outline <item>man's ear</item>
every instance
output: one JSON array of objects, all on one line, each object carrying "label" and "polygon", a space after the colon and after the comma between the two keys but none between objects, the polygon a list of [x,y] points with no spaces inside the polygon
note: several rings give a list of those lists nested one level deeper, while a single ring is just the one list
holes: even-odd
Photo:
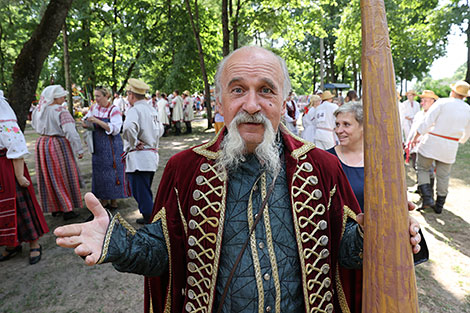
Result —
[{"label": "man's ear", "polygon": [[286,102],[288,101],[284,100],[281,107],[281,115],[284,115],[286,110]]},{"label": "man's ear", "polygon": [[216,103],[217,109],[220,115],[224,116],[224,112],[222,104],[220,102],[218,97],[216,97]]}]

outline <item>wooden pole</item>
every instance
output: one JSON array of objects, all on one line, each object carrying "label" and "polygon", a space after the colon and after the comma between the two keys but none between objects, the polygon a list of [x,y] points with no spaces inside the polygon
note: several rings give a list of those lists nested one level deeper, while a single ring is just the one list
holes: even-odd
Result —
[{"label": "wooden pole", "polygon": [[416,282],[412,255],[409,239],[407,202],[401,133],[398,111],[396,103],[395,79],[385,9],[383,0],[361,0],[362,22],[362,61],[364,121],[365,147],[365,213],[363,302],[362,313],[414,313],[419,312],[417,298]]}]

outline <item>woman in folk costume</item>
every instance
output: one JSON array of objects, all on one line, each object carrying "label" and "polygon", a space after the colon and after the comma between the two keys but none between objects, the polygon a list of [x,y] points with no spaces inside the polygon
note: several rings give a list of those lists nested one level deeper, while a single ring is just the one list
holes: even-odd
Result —
[{"label": "woman in folk costume", "polygon": [[109,102],[110,91],[103,87],[97,87],[94,92],[96,103],[90,109],[84,118],[83,127],[93,130],[92,174],[92,191],[102,202],[103,206],[110,210],[117,210],[117,203],[116,199],[129,197],[127,195],[124,180],[124,168],[120,158],[123,151],[123,142],[120,135],[120,131],[123,123],[120,109]]},{"label": "woman in folk costume", "polygon": [[7,245],[6,249],[0,254],[0,261],[5,261],[20,253],[22,249],[21,242],[29,242],[30,248],[30,253],[29,260],[30,264],[34,264],[40,261],[42,252],[40,244],[38,242],[39,237],[48,232],[49,230],[38,202],[37,202],[34,190],[28,170],[24,161],[24,156],[29,154],[27,148],[25,139],[17,123],[16,115],[3,96],[3,91],[0,90],[0,245]]},{"label": "woman in folk costume", "polygon": [[50,212],[55,216],[64,211],[64,220],[68,220],[79,216],[72,209],[81,207],[82,203],[79,181],[79,170],[74,155],[77,155],[80,160],[83,156],[83,151],[80,137],[75,127],[75,120],[63,105],[67,92],[59,85],[52,85],[45,88],[42,92],[38,106],[33,112],[32,125],[36,132],[40,134],[36,144],[36,165],[38,186],[43,212]]}]

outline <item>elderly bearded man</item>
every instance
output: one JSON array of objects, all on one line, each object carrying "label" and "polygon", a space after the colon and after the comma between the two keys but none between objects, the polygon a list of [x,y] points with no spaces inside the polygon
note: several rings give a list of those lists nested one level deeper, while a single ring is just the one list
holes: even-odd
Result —
[{"label": "elderly bearded man", "polygon": [[[362,232],[355,220],[360,209],[338,161],[335,157],[291,135],[280,122],[285,109],[282,102],[291,88],[285,62],[270,51],[257,47],[244,47],[235,51],[220,63],[215,77],[217,102],[228,126],[210,142],[177,154],[170,159],[164,172],[155,203],[153,223],[135,231],[118,215],[110,221],[107,213],[92,195],[86,195],[87,206],[95,213],[95,220],[88,224],[72,225],[56,229],[57,243],[65,247],[74,247],[77,254],[84,257],[87,264],[112,262],[116,269],[146,275],[146,310],[156,312],[216,312],[218,307],[222,312],[312,312],[345,312],[353,292],[359,292],[343,276],[347,271],[344,267],[361,268]],[[248,245],[238,266],[234,266],[244,244]],[[413,237],[415,251],[419,250],[419,237]],[[249,230],[258,220],[254,232],[250,235]],[[409,232],[414,235],[415,223]]]}]

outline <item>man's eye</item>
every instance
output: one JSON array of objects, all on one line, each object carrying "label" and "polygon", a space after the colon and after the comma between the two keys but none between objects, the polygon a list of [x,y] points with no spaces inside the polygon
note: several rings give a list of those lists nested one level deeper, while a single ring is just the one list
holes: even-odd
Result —
[{"label": "man's eye", "polygon": [[233,88],[232,91],[234,93],[242,93],[243,92],[242,88],[236,87],[237,88]]},{"label": "man's eye", "polygon": [[262,89],[262,93],[272,93],[272,90],[270,88],[264,87]]}]

